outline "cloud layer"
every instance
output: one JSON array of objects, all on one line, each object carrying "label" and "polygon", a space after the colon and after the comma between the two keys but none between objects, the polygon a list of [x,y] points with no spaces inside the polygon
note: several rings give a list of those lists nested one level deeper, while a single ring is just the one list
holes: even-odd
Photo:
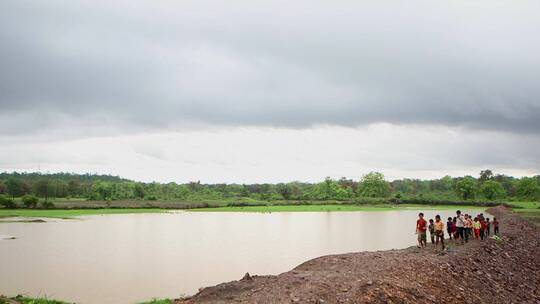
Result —
[{"label": "cloud layer", "polygon": [[410,177],[432,178],[444,175],[477,174],[480,169],[491,168],[497,171],[521,176],[540,173],[540,41],[537,37],[540,30],[539,0],[508,1],[496,0],[460,1],[262,1],[64,1],[4,0],[0,4],[0,170],[97,172],[115,174],[139,180],[225,182],[318,181],[326,176],[359,178],[371,170],[382,170],[389,178]]},{"label": "cloud layer", "polygon": [[493,0],[440,2],[417,0],[412,2],[376,1],[270,1],[266,2],[174,1],[29,1],[7,0],[0,4],[0,135],[17,135],[57,129],[83,133],[102,128],[122,134],[167,128],[197,128],[212,126],[273,126],[291,128],[304,128],[319,125],[360,126],[375,123],[463,126],[472,129],[535,133],[540,131],[540,41],[536,38],[540,29],[539,1],[510,2]]},{"label": "cloud layer", "polygon": [[397,126],[386,124],[378,124],[360,128],[330,127],[305,129],[237,128],[220,131],[197,131],[171,132],[108,137],[99,137],[60,141],[53,144],[38,141],[18,142],[0,142],[0,168],[7,170],[54,172],[63,171],[84,173],[94,172],[118,175],[142,181],[183,182],[199,180],[212,183],[229,182],[241,183],[302,181],[319,182],[327,176],[338,178],[344,176],[358,180],[365,174],[373,170],[383,172],[388,179],[408,177],[425,178],[438,178],[448,174],[455,176],[469,174],[477,176],[481,169],[491,168],[496,172],[518,176],[539,174],[540,159],[535,151],[540,150],[540,142],[535,135],[514,135],[491,131],[473,132],[445,127]]}]

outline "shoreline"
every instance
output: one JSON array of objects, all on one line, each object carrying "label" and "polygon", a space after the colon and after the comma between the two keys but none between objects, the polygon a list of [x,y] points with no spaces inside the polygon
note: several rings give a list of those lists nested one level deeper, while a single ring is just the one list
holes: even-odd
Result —
[{"label": "shoreline", "polygon": [[131,208],[127,207],[121,208],[66,208],[44,209],[28,209],[24,208],[12,209],[0,209],[0,219],[12,217],[43,218],[72,218],[80,216],[95,215],[122,214],[153,213],[180,212],[246,212],[261,213],[284,212],[346,212],[369,211],[425,210],[472,209],[486,210],[489,207],[474,205],[443,205],[389,204],[307,204],[303,205],[276,205],[254,206],[236,206],[224,207],[194,208],[187,209],[177,208]]},{"label": "shoreline", "polygon": [[453,303],[458,300],[467,303],[540,303],[540,253],[539,228],[502,206],[488,209],[487,212],[497,217],[501,224],[501,242],[490,238],[483,241],[472,240],[465,245],[449,242],[449,250],[443,251],[435,248],[430,244],[424,250],[413,247],[398,250],[352,253],[324,256],[307,261],[287,272],[277,275],[245,275],[243,279],[200,289],[198,293],[188,298],[175,300],[175,304],[208,303],[230,303],[234,302],[255,303],[432,303],[436,301],[442,303]]}]

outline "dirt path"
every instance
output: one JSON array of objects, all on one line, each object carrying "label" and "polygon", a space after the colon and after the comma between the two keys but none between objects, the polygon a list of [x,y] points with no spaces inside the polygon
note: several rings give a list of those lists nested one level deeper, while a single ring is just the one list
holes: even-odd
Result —
[{"label": "dirt path", "polygon": [[325,256],[308,261],[289,271],[276,276],[254,276],[204,289],[189,299],[175,301],[176,304],[201,303],[434,303],[540,303],[540,229],[513,214],[503,207],[497,207],[487,210],[499,219],[501,224],[502,240],[472,241],[466,245],[454,244],[450,250],[443,252],[432,247],[425,249],[410,248],[402,250],[354,253]]}]

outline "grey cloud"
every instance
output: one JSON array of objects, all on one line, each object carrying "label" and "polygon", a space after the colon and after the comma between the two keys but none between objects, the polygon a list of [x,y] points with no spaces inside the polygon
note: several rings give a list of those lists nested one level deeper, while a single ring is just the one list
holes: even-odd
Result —
[{"label": "grey cloud", "polygon": [[339,1],[332,4],[314,1],[280,2],[246,2],[223,3],[216,1],[153,2],[135,1],[129,3],[104,1],[7,1],[0,2],[0,134],[17,134],[65,127],[57,117],[74,117],[88,123],[87,127],[107,125],[119,132],[195,125],[260,125],[301,128],[319,124],[356,126],[380,122],[399,124],[428,124],[535,133],[540,131],[540,39],[536,39],[540,24],[537,14],[540,4],[536,1],[505,2],[484,0],[473,2],[438,3],[420,0],[398,4],[392,1]]}]

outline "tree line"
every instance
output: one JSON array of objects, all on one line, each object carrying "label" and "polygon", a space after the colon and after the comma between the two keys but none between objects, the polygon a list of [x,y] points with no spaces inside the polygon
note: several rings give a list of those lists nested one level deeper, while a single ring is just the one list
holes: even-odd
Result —
[{"label": "tree line", "polygon": [[295,182],[271,184],[206,184],[195,182],[181,184],[173,183],[143,183],[108,175],[59,173],[51,174],[7,172],[0,173],[0,194],[4,199],[24,197],[30,206],[35,203],[33,197],[48,201],[53,198],[72,198],[93,200],[200,200],[249,199],[268,201],[279,200],[349,200],[361,197],[372,198],[387,198],[406,199],[415,198],[439,200],[540,200],[540,176],[517,178],[500,174],[495,175],[491,170],[483,170],[477,178],[472,176],[456,177],[445,176],[439,179],[425,180],[405,178],[386,182],[384,175],[378,172],[370,172],[357,181],[345,178],[337,179],[328,178],[318,183]]}]

